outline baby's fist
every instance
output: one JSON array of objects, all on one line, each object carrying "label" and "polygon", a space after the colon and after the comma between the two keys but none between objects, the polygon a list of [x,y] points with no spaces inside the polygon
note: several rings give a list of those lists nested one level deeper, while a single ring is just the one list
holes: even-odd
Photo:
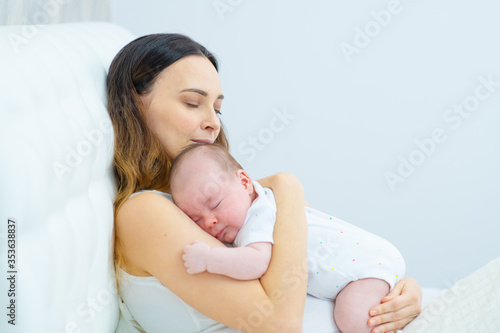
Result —
[{"label": "baby's fist", "polygon": [[184,260],[187,271],[190,274],[200,273],[206,271],[207,267],[208,256],[210,252],[210,246],[202,241],[196,241],[189,245],[185,246],[184,251],[182,258]]}]

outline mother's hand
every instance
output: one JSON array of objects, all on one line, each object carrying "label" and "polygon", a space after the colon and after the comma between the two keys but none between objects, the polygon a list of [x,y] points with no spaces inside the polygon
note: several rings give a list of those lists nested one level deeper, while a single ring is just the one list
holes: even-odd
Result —
[{"label": "mother's hand", "polygon": [[256,180],[264,187],[271,187],[272,185],[276,185],[284,181],[294,182],[296,184],[300,184],[296,176],[287,172],[278,172],[278,173]]},{"label": "mother's hand", "polygon": [[394,332],[399,329],[401,329],[416,317],[421,311],[422,291],[416,280],[409,278],[404,278],[396,284],[391,292],[387,296],[382,299],[382,303],[371,309],[369,315],[373,317],[369,321],[369,326],[375,326],[380,325],[372,330],[372,333]]},{"label": "mother's hand", "polygon": [[304,190],[300,182],[297,177],[292,174],[285,172],[280,172],[264,178],[256,180],[263,187],[270,188],[273,192],[281,190],[285,191],[300,191],[294,193],[299,193],[303,195]]}]

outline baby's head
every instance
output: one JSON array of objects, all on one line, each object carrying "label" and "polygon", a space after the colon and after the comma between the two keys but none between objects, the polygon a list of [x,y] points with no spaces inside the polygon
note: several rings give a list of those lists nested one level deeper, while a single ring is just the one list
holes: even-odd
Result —
[{"label": "baby's head", "polygon": [[249,207],[257,195],[250,178],[235,159],[222,147],[212,144],[195,144],[187,147],[175,158],[170,173],[170,187],[174,203],[198,225],[204,230],[221,241],[232,243],[243,224]]}]

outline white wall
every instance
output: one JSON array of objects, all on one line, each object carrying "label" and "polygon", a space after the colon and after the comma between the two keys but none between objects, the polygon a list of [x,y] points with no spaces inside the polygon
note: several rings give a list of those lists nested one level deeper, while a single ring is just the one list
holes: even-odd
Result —
[{"label": "white wall", "polygon": [[[313,206],[389,239],[401,250],[407,261],[407,275],[416,278],[423,287],[447,287],[499,255],[500,215],[500,45],[498,41],[500,4],[489,0],[466,1],[358,1],[354,2],[312,1],[244,1],[240,0],[154,1],[111,0],[111,20],[139,35],[157,32],[178,32],[188,34],[217,55],[221,65],[220,75],[225,96],[222,118],[228,128],[233,153],[255,179],[281,170],[295,173],[305,186],[307,199]],[[402,165],[402,159],[419,165]],[[392,173],[393,185],[386,178],[387,173]],[[276,115],[288,114],[284,121]]]}]

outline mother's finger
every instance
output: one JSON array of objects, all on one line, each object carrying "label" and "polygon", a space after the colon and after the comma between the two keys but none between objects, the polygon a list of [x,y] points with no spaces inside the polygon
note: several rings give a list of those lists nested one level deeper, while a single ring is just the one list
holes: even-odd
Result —
[{"label": "mother's finger", "polygon": [[409,306],[412,311],[410,313],[415,315],[415,316],[419,314],[421,310],[421,300],[418,294],[414,293],[406,293],[373,307],[370,311],[370,316],[378,315],[386,313],[398,311],[398,310]]},{"label": "mother's finger", "polygon": [[397,311],[398,309],[403,308],[412,304],[411,298],[405,295],[401,295],[384,303],[382,303],[372,308],[369,312],[371,316],[383,314]]},{"label": "mother's finger", "polygon": [[[375,316],[369,319],[368,324],[370,326],[374,326],[387,323],[394,322],[404,322],[405,325],[410,322],[414,318],[415,318],[418,314],[412,306],[407,306],[395,311],[388,312],[380,315]],[[403,328],[401,327],[394,327],[397,328]]]},{"label": "mother's finger", "polygon": [[406,323],[403,321],[399,322],[393,322],[382,325],[375,328],[370,332],[372,333],[385,333],[394,332],[404,327],[408,323]]}]

